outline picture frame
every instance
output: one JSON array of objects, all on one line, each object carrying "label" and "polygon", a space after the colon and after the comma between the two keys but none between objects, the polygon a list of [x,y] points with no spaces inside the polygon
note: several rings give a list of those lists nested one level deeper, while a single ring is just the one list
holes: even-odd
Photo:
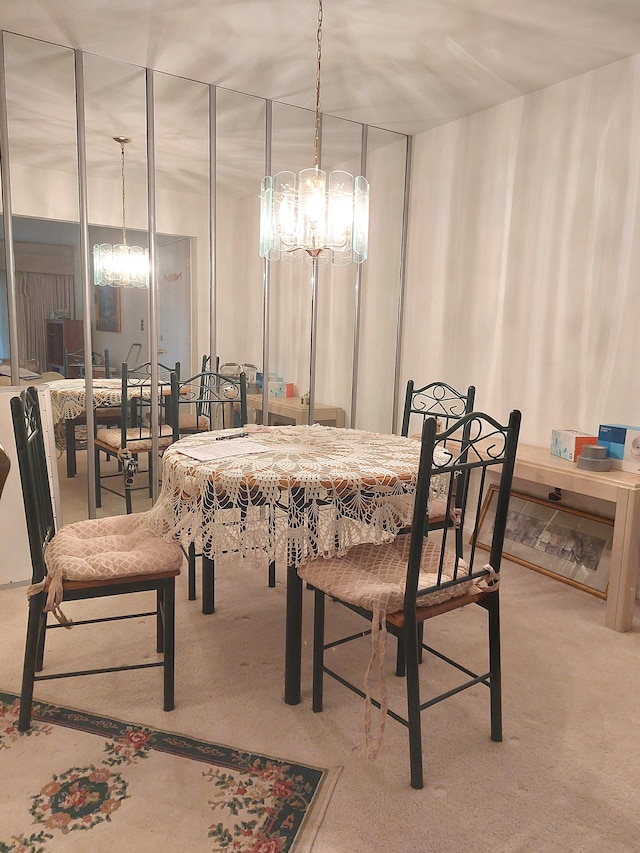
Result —
[{"label": "picture frame", "polygon": [[[608,519],[550,501],[511,491],[503,555],[508,559],[605,599],[607,594],[613,535],[613,520]],[[497,485],[490,485],[480,515],[477,545],[486,550],[490,548],[498,491]]]},{"label": "picture frame", "polygon": [[121,332],[121,302],[120,287],[105,286],[94,286],[95,314],[96,330],[100,331],[115,332]]}]

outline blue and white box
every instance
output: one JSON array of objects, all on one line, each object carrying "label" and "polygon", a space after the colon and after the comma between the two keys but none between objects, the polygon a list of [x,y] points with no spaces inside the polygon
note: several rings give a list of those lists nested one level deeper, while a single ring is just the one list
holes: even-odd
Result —
[{"label": "blue and white box", "polygon": [[598,443],[607,447],[608,456],[611,460],[611,467],[617,469],[640,474],[640,426],[632,426],[617,424],[603,424],[599,426]]}]

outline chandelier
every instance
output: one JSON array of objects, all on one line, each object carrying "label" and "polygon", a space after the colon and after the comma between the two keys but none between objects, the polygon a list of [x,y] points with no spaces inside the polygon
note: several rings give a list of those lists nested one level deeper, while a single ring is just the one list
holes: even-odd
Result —
[{"label": "chandelier", "polygon": [[149,287],[149,271],[148,250],[137,246],[128,246],[126,236],[126,205],[125,182],[125,144],[132,142],[130,138],[123,136],[112,137],[121,147],[122,214],[122,243],[113,245],[108,243],[97,244],[93,245],[94,273],[94,284],[99,286],[128,287]]},{"label": "chandelier", "polygon": [[300,262],[306,255],[308,262],[346,264],[353,261],[360,264],[368,257],[369,183],[364,176],[354,177],[346,171],[337,170],[327,173],[319,168],[320,128],[320,94],[322,26],[323,15],[322,0],[318,1],[315,116],[314,166],[296,173],[292,171],[282,171],[273,176],[264,177],[261,184],[260,203],[260,256],[275,261],[280,259],[292,263]]}]

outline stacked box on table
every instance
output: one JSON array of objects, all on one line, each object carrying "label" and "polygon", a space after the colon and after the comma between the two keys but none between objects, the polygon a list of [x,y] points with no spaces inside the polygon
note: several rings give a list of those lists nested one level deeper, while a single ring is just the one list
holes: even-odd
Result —
[{"label": "stacked box on table", "polygon": [[606,447],[611,461],[611,467],[617,469],[640,474],[640,426],[632,426],[617,424],[601,424],[599,428],[598,443]]},{"label": "stacked box on table", "polygon": [[589,444],[598,444],[598,437],[574,430],[560,429],[553,429],[552,434],[550,452],[554,455],[558,456],[569,461],[576,462],[581,453],[583,446]]}]

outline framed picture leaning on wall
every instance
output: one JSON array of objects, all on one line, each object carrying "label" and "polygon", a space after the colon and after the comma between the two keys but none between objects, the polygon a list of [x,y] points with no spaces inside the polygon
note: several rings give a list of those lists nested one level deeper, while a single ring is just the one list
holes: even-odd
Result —
[{"label": "framed picture leaning on wall", "polygon": [[[613,537],[613,521],[578,510],[512,491],[510,501],[503,553],[506,558],[585,590],[606,599]],[[483,506],[477,545],[489,551],[497,498],[497,486],[490,486]]]},{"label": "framed picture leaning on wall", "polygon": [[117,332],[121,332],[120,295],[120,287],[105,286],[94,286],[95,312],[96,329],[100,331]]}]

